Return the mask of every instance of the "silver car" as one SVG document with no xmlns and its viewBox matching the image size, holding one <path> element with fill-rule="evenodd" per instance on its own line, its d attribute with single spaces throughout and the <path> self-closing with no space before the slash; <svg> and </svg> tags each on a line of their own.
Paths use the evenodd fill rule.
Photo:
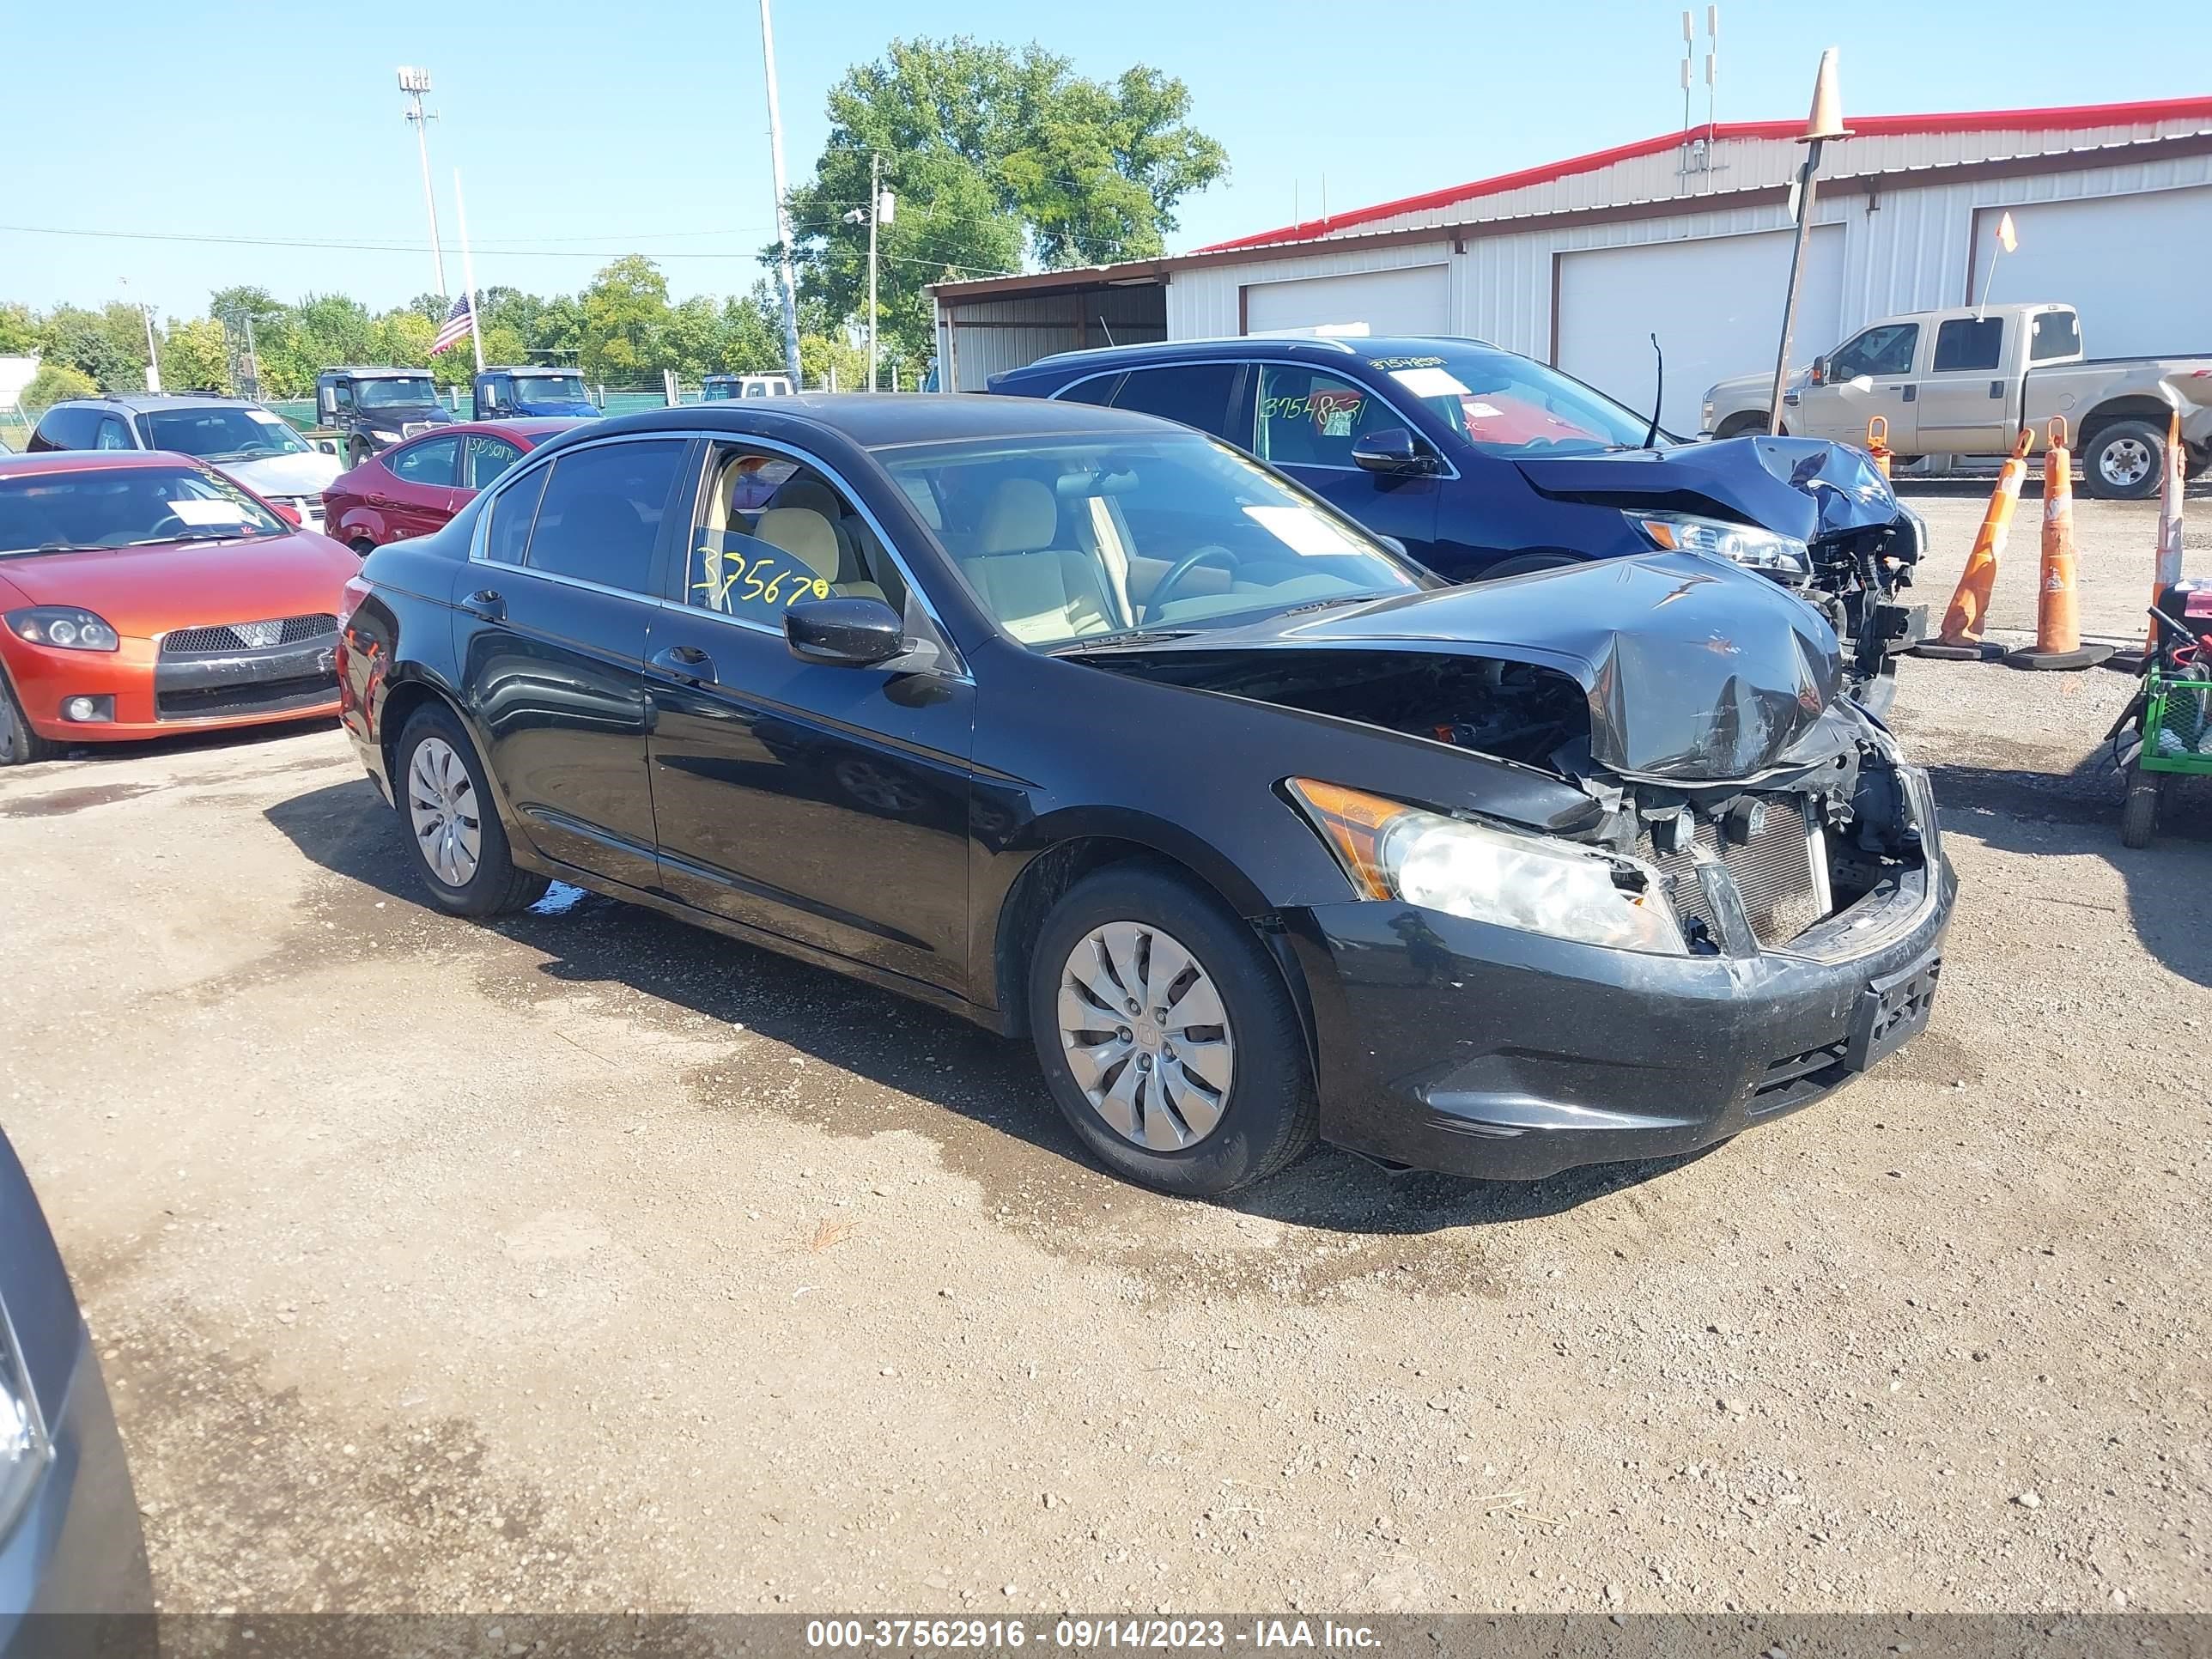
<svg viewBox="0 0 2212 1659">
<path fill-rule="evenodd" d="M 343 469 L 333 446 L 321 448 L 304 440 L 283 417 L 256 402 L 217 395 L 118 394 L 57 403 L 46 410 L 27 445 L 28 450 L 143 449 L 183 453 L 207 462 L 269 501 L 290 508 L 307 529 L 324 530 L 323 490 Z"/>
</svg>

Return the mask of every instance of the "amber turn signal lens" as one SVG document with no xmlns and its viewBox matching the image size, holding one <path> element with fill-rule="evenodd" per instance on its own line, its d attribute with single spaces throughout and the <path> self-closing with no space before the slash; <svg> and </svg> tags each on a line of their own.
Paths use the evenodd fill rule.
<svg viewBox="0 0 2212 1659">
<path fill-rule="evenodd" d="M 1323 781 L 1294 777 L 1287 781 L 1288 789 L 1328 843 L 1356 887 L 1369 899 L 1390 899 L 1395 893 L 1381 862 L 1379 848 L 1382 836 L 1393 821 L 1407 815 L 1408 810 L 1403 804 Z"/>
</svg>

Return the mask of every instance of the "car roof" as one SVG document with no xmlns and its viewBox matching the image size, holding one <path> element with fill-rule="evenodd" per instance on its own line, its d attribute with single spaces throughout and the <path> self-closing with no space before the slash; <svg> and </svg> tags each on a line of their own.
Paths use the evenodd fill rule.
<svg viewBox="0 0 2212 1659">
<path fill-rule="evenodd" d="M 94 471 L 143 469 L 183 465 L 204 471 L 204 464 L 191 457 L 171 452 L 154 450 L 55 450 L 26 454 L 0 453 L 0 477 Z"/>
<path fill-rule="evenodd" d="M 581 369 L 572 366 L 546 365 L 487 365 L 477 373 L 534 375 L 562 375 L 581 377 Z"/>
<path fill-rule="evenodd" d="M 1152 416 L 1085 404 L 974 394 L 905 393 L 809 393 L 762 399 L 687 404 L 592 422 L 594 432 L 710 428 L 773 436 L 810 427 L 836 434 L 859 448 L 873 449 L 896 446 L 987 439 L 1094 434 L 1135 436 L 1188 430 Z"/>
<path fill-rule="evenodd" d="M 428 378 L 430 374 L 429 368 L 386 365 L 383 366 L 337 366 L 320 371 L 320 375 L 346 374 L 359 377 L 392 377 Z"/>
<path fill-rule="evenodd" d="M 1158 342 L 1095 348 L 1053 354 L 996 378 L 1012 380 L 1035 372 L 1054 374 L 1081 370 L 1094 372 L 1167 362 L 1226 358 L 1239 361 L 1270 357 L 1326 363 L 1384 357 L 1433 356 L 1444 348 L 1497 350 L 1491 343 L 1470 337 L 1390 335 L 1385 336 L 1350 336 L 1313 334 L 1260 334 L 1176 342 Z"/>
<path fill-rule="evenodd" d="M 509 419 L 502 418 L 441 424 L 404 441 L 410 445 L 433 439 L 441 439 L 477 434 L 543 440 L 589 422 L 590 416 L 530 416 Z"/>
<path fill-rule="evenodd" d="M 234 407 L 250 404 L 251 400 L 223 393 L 211 392 L 188 393 L 107 393 L 59 400 L 51 407 L 93 406 L 121 407 L 136 412 L 177 408 L 215 406 Z"/>
</svg>

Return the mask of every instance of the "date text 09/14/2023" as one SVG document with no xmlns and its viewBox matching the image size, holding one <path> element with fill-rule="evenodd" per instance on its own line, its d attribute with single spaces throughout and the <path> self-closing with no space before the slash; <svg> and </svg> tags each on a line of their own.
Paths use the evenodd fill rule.
<svg viewBox="0 0 2212 1659">
<path fill-rule="evenodd" d="M 1321 1653 L 1372 1650 L 1380 1640 L 1370 1626 L 1323 1620 L 1259 1618 L 1234 1622 L 1217 1618 L 1061 1618 L 1048 1625 L 1015 1618 L 885 1618 L 810 1620 L 805 1627 L 806 1647 L 817 1651 L 996 1651 L 1036 1645 L 1068 1651 L 1212 1650 L 1303 1650 Z"/>
</svg>

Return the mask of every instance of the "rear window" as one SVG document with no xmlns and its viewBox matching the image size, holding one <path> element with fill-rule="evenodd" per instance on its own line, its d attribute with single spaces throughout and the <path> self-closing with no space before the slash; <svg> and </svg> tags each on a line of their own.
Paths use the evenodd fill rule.
<svg viewBox="0 0 2212 1659">
<path fill-rule="evenodd" d="M 1997 369 L 2002 360 L 2004 319 L 2000 315 L 1984 318 L 1961 318 L 1945 320 L 1937 328 L 1932 372 L 1981 371 Z"/>
<path fill-rule="evenodd" d="M 526 562 L 528 568 L 640 593 L 650 591 L 653 554 L 686 442 L 681 439 L 608 443 L 567 452 L 555 460 L 531 531 Z"/>
<path fill-rule="evenodd" d="M 2032 320 L 2030 362 L 2041 362 L 2073 356 L 2082 349 L 2077 314 L 2070 311 L 2039 313 Z"/>
</svg>

